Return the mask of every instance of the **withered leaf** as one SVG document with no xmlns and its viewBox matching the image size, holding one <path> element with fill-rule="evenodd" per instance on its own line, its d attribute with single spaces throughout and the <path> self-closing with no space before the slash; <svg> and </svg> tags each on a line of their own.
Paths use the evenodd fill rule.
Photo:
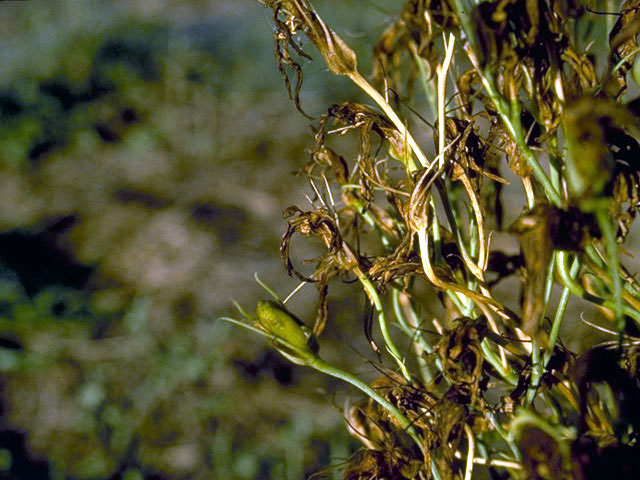
<svg viewBox="0 0 640 480">
<path fill-rule="evenodd" d="M 599 232 L 594 215 L 582 212 L 574 206 L 565 211 L 545 203 L 539 203 L 532 209 L 523 213 L 509 228 L 509 232 L 513 234 L 518 238 L 524 259 L 523 330 L 530 335 L 535 335 L 538 330 L 541 320 L 540 316 L 544 308 L 544 292 L 549 263 L 554 250 L 580 251 L 587 239 L 591 236 L 598 236 Z"/>
<path fill-rule="evenodd" d="M 406 140 L 390 121 L 370 107 L 354 102 L 346 102 L 330 107 L 327 113 L 320 118 L 318 128 L 315 136 L 316 144 L 314 148 L 314 152 L 320 153 L 324 162 L 331 162 L 335 168 L 341 168 L 336 163 L 337 159 L 328 157 L 325 145 L 329 122 L 332 118 L 339 125 L 347 126 L 341 132 L 352 129 L 358 132 L 358 158 L 356 164 L 356 169 L 360 176 L 359 183 L 361 188 L 358 195 L 368 209 L 373 197 L 374 187 L 393 190 L 394 188 L 383 178 L 379 174 L 374 163 L 374 153 L 379 152 L 383 144 L 375 145 L 374 141 L 377 137 L 370 135 L 375 132 L 379 138 L 387 143 L 390 155 L 403 162 L 412 155 Z M 353 183 L 352 177 L 348 183 Z M 351 176 L 355 176 L 355 171 Z"/>
<path fill-rule="evenodd" d="M 360 271 L 361 266 L 365 268 L 368 267 L 366 261 L 359 256 L 342 237 L 333 217 L 324 211 L 309 211 L 305 212 L 296 207 L 289 207 L 285 212 L 285 217 L 290 217 L 286 231 L 282 238 L 280 250 L 281 255 L 289 274 L 304 282 L 315 283 L 320 295 L 320 301 L 316 320 L 313 331 L 317 336 L 324 330 L 328 315 L 327 296 L 327 286 L 330 280 L 337 275 L 345 274 L 351 271 Z M 296 233 L 317 238 L 322 242 L 327 251 L 318 257 L 307 262 L 314 262 L 316 266 L 313 273 L 309 276 L 304 275 L 295 268 L 291 256 L 291 240 Z"/>
<path fill-rule="evenodd" d="M 473 122 L 460 119 L 453 117 L 446 117 L 446 126 L 447 142 L 453 142 L 450 148 L 454 162 L 451 179 L 457 180 L 468 172 L 474 176 L 473 173 L 479 174 L 499 183 L 508 184 L 506 180 L 484 168 L 485 160 L 490 157 L 489 150 L 489 145 L 475 133 Z"/>
<path fill-rule="evenodd" d="M 640 132 L 635 118 L 630 111 L 612 100 L 589 97 L 581 98 L 567 104 L 564 109 L 563 130 L 569 151 L 566 161 L 567 180 L 573 197 L 578 203 L 599 196 L 615 174 L 616 162 L 616 150 L 623 151 L 635 142 L 631 136 L 640 137 Z M 622 143 L 618 147 L 615 143 Z"/>
<path fill-rule="evenodd" d="M 357 72 L 357 61 L 355 53 L 337 34 L 326 25 L 308 0 L 260 0 L 263 4 L 274 9 L 274 12 L 281 13 L 286 17 L 284 23 L 288 25 L 290 33 L 294 33 L 298 30 L 303 31 L 321 53 L 329 69 L 337 75 L 349 75 Z"/>
<path fill-rule="evenodd" d="M 413 85 L 417 76 L 415 57 L 426 60 L 427 64 L 427 76 L 434 76 L 439 56 L 435 42 L 444 30 L 457 28 L 458 21 L 454 11 L 453 3 L 449 0 L 408 0 L 405 4 L 398 20 L 386 29 L 380 37 L 373 50 L 374 58 L 373 76 L 374 82 L 380 89 L 384 87 L 396 92 L 402 92 L 401 85 L 406 85 L 406 96 L 411 97 L 413 90 Z M 399 74 L 405 68 L 409 72 L 407 76 Z"/>
<path fill-rule="evenodd" d="M 534 336 L 538 330 L 541 321 L 540 317 L 544 309 L 544 292 L 549 262 L 553 253 L 553 245 L 551 236 L 549 232 L 549 219 L 553 209 L 547 204 L 538 204 L 531 210 L 522 214 L 509 228 L 509 232 L 518 237 L 525 263 L 524 276 L 524 290 L 522 312 L 523 323 L 522 328 L 528 335 Z"/>
<path fill-rule="evenodd" d="M 518 444 L 523 456 L 523 463 L 529 476 L 527 478 L 538 480 L 558 480 L 571 478 L 562 465 L 565 463 L 560 450 L 555 439 L 541 429 L 535 426 L 528 426 L 519 431 Z"/>
<path fill-rule="evenodd" d="M 442 364 L 443 375 L 455 389 L 457 394 L 469 399 L 470 405 L 477 406 L 481 401 L 483 392 L 481 387 L 485 376 L 482 371 L 484 359 L 480 345 L 485 335 L 487 329 L 486 324 L 463 317 L 454 320 L 451 329 L 446 331 L 436 346 L 436 350 Z"/>
<path fill-rule="evenodd" d="M 626 75 L 633 63 L 635 56 L 633 52 L 637 49 L 638 45 L 636 38 L 640 30 L 640 0 L 626 0 L 621 7 L 621 13 L 609 36 L 609 41 L 611 52 L 609 62 L 609 69 L 607 76 L 611 75 L 611 81 L 605 83 L 605 89 L 612 96 L 617 99 L 626 91 Z M 623 62 L 615 72 L 612 72 L 613 68 L 621 61 Z"/>
</svg>

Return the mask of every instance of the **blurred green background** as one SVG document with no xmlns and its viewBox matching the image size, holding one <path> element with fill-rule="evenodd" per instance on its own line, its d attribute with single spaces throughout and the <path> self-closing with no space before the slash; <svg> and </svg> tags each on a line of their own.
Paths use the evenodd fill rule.
<svg viewBox="0 0 640 480">
<path fill-rule="evenodd" d="M 294 110 L 273 60 L 270 13 L 252 0 L 33 0 L 25 2 L 0 2 L 0 442 L 0 479 L 300 479 L 324 469 L 327 478 L 340 478 L 338 464 L 359 446 L 347 436 L 340 411 L 348 392 L 344 386 L 289 364 L 270 350 L 263 340 L 215 319 L 229 314 L 232 297 L 249 309 L 265 295 L 252 278 L 255 271 L 284 297 L 297 283 L 287 276 L 278 255 L 279 239 L 285 225 L 280 212 L 291 204 L 305 204 L 306 182 L 290 173 L 304 164 L 311 141 L 307 121 Z M 325 2 L 316 2 L 329 23 L 340 18 L 341 34 L 359 51 L 363 71 L 369 71 L 370 44 L 399 10 L 400 2 Z M 330 104 L 361 97 L 345 80 L 330 76 L 320 61 L 305 65 L 304 109 L 318 117 Z M 365 299 L 347 285 L 343 292 L 332 292 L 332 322 L 342 325 L 328 337 L 349 338 L 349 330 L 361 331 L 355 318 Z M 367 348 L 347 342 L 347 352 L 324 351 L 330 359 L 353 355 L 365 375 L 374 371 L 358 352 Z M 303 316 L 313 311 L 313 287 L 296 298 L 293 307 Z"/>
</svg>

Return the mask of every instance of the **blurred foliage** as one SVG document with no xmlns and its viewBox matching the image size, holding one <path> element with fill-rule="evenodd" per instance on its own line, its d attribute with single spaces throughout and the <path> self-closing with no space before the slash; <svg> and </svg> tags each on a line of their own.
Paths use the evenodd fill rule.
<svg viewBox="0 0 640 480">
<path fill-rule="evenodd" d="M 242 301 L 256 294 L 256 285 L 247 285 L 251 271 L 272 269 L 278 260 L 264 260 L 264 250 L 278 244 L 281 201 L 292 190 L 280 179 L 294 169 L 305 140 L 295 140 L 305 128 L 293 122 L 272 139 L 272 120 L 286 118 L 277 72 L 270 76 L 272 46 L 263 40 L 270 27 L 259 7 L 228 2 L 85 2 L 59 1 L 56 5 L 33 2 L 20 7 L 0 5 L 0 23 L 6 26 L 0 56 L 5 66 L 0 84 L 0 187 L 11 201 L 0 203 L 0 392 L 0 479 L 22 479 L 299 478 L 328 466 L 332 457 L 346 458 L 356 444 L 344 436 L 339 412 L 330 404 L 340 385 L 304 375 L 250 337 L 213 322 L 227 307 L 232 295 Z M 316 95 L 335 95 L 342 87 L 337 85 Z M 319 391 L 314 399 L 300 393 Z M 368 22 L 354 15 L 360 26 Z M 268 171 L 255 167 L 268 164 Z"/>
</svg>

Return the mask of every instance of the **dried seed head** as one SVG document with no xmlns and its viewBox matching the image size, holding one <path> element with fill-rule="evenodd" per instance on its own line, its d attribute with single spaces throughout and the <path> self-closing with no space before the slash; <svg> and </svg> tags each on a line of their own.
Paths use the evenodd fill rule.
<svg viewBox="0 0 640 480">
<path fill-rule="evenodd" d="M 303 31 L 319 50 L 331 72 L 338 75 L 349 75 L 357 73 L 357 61 L 355 52 L 332 30 L 328 27 L 307 0 L 259 0 L 263 5 L 276 9 L 287 17 L 285 21 L 291 33 L 295 33 L 298 29 Z"/>
<path fill-rule="evenodd" d="M 407 217 L 409 225 L 413 231 L 417 231 L 428 226 L 430 222 L 429 207 L 430 189 L 437 176 L 438 172 L 435 172 L 428 168 L 425 168 L 416 173 L 416 181 L 407 206 Z"/>
</svg>

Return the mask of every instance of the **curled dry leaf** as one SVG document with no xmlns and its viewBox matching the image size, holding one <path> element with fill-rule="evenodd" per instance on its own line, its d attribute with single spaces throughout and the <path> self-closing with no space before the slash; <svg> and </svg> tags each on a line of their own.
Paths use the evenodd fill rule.
<svg viewBox="0 0 640 480">
<path fill-rule="evenodd" d="M 305 212 L 295 207 L 291 207 L 285 211 L 285 216 L 292 217 L 288 222 L 288 227 L 281 241 L 280 252 L 288 272 L 302 281 L 315 283 L 320 296 L 317 318 L 312 331 L 317 335 L 321 334 L 325 327 L 328 315 L 327 297 L 328 293 L 328 284 L 333 277 L 350 272 L 359 273 L 361 267 L 366 267 L 366 262 L 343 239 L 333 217 L 322 211 L 311 211 Z M 307 261 L 317 263 L 314 271 L 309 277 L 301 273 L 294 267 L 290 251 L 292 238 L 296 233 L 320 239 L 327 251 L 315 259 Z"/>
<path fill-rule="evenodd" d="M 569 152 L 566 161 L 567 179 L 573 199 L 578 203 L 598 197 L 604 192 L 605 188 L 616 176 L 616 169 L 625 170 L 625 165 L 629 165 L 637 171 L 637 161 L 633 153 L 639 151 L 638 141 L 640 133 L 636 117 L 627 109 L 612 100 L 583 97 L 566 105 L 563 121 L 563 129 Z"/>
<path fill-rule="evenodd" d="M 297 54 L 302 57 L 310 60 L 312 58 L 305 53 L 300 45 L 296 42 L 295 38 L 296 30 L 295 25 L 290 23 L 288 15 L 283 12 L 280 2 L 265 0 L 257 0 L 264 5 L 273 8 L 274 32 L 274 53 L 278 69 L 283 77 L 289 96 L 293 100 L 297 110 L 308 118 L 312 118 L 303 111 L 300 101 L 300 92 L 303 81 L 303 75 L 302 68 L 298 62 L 291 56 L 290 47 Z M 289 67 L 293 69 L 295 73 L 295 85 L 293 89 L 285 67 Z"/>
<path fill-rule="evenodd" d="M 450 149 L 453 162 L 451 176 L 452 180 L 457 180 L 467 172 L 475 176 L 474 174 L 479 174 L 499 183 L 508 184 L 506 180 L 487 169 L 484 168 L 486 161 L 491 158 L 490 151 L 490 145 L 477 135 L 474 129 L 473 122 L 460 119 L 453 117 L 446 118 L 446 125 L 447 141 L 452 143 Z"/>
<path fill-rule="evenodd" d="M 289 34 L 295 34 L 299 29 L 311 40 L 322 55 L 328 67 L 335 75 L 349 75 L 357 73 L 357 61 L 355 53 L 334 31 L 329 28 L 307 0 L 258 0 L 274 10 L 274 15 L 284 17 L 283 22 L 288 28 Z"/>
<path fill-rule="evenodd" d="M 420 462 L 412 458 L 412 456 L 398 449 L 381 451 L 377 450 L 364 450 L 356 452 L 350 459 L 341 480 L 369 480 L 373 478 L 385 478 L 402 480 L 416 478 L 416 474 L 420 469 Z"/>
<path fill-rule="evenodd" d="M 640 31 L 640 1 L 636 0 L 626 0 L 621 7 L 621 14 L 615 24 L 609 35 L 610 55 L 607 76 L 610 76 L 610 80 L 605 84 L 605 88 L 609 94 L 618 99 L 623 95 L 627 88 L 626 77 L 627 73 L 631 68 L 638 49 L 637 36 Z M 618 67 L 614 72 L 617 65 Z"/>
<path fill-rule="evenodd" d="M 451 328 L 445 332 L 436 346 L 436 352 L 442 363 L 442 374 L 455 390 L 458 397 L 471 406 L 482 407 L 482 398 L 488 378 L 483 372 L 483 365 L 484 359 L 480 345 L 487 332 L 487 325 L 469 318 L 462 317 L 454 320 Z"/>
<path fill-rule="evenodd" d="M 402 92 L 402 86 L 406 84 L 406 96 L 410 97 L 413 92 L 413 86 L 417 77 L 418 69 L 416 65 L 416 59 L 425 61 L 428 68 L 427 77 L 431 78 L 435 73 L 439 55 L 436 46 L 436 42 L 444 31 L 456 28 L 458 23 L 452 3 L 447 0 L 411 0 L 406 2 L 398 20 L 386 29 L 380 37 L 373 50 L 374 59 L 373 74 L 374 84 L 380 88 L 390 89 L 395 92 Z M 402 66 L 410 73 L 406 76 L 399 73 L 403 70 Z"/>
</svg>

